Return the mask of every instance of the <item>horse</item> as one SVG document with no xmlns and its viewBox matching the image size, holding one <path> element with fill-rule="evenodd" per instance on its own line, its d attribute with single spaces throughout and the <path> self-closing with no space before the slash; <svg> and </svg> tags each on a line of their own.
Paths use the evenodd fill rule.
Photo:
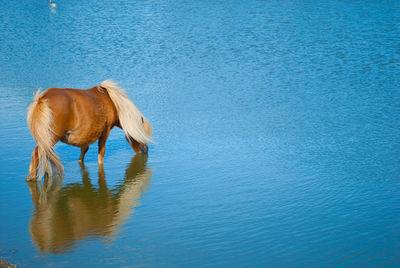
<svg viewBox="0 0 400 268">
<path fill-rule="evenodd" d="M 124 131 L 126 139 L 135 153 L 148 154 L 148 143 L 152 142 L 152 130 L 151 125 L 122 89 L 112 80 L 107 80 L 98 85 L 88 89 L 58 88 L 49 88 L 41 93 L 39 89 L 34 96 L 34 102 L 29 105 L 27 116 L 28 127 L 37 144 L 32 153 L 27 181 L 40 179 L 45 174 L 51 176 L 54 170 L 58 175 L 63 175 L 63 166 L 53 147 L 58 141 L 81 148 L 81 152 L 78 162 L 83 163 L 85 155 L 90 145 L 98 140 L 98 162 L 99 166 L 103 165 L 105 150 L 105 144 L 112 128 L 116 126 Z"/>
</svg>

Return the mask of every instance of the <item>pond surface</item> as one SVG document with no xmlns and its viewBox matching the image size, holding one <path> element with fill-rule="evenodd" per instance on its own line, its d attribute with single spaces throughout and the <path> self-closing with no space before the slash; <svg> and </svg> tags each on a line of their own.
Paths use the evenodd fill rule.
<svg viewBox="0 0 400 268">
<path fill-rule="evenodd" d="M 0 56 L 0 158 L 0 258 L 23 267 L 217 267 L 221 267 L 400 266 L 400 5 L 398 1 L 247 1 L 58 1 L 54 9 L 45 1 L 0 1 Z M 80 149 L 59 143 L 56 150 L 65 168 L 65 179 L 25 183 L 32 150 L 35 145 L 26 125 L 26 110 L 36 89 L 52 87 L 90 88 L 109 78 L 117 81 L 153 125 L 155 145 L 151 145 L 148 156 L 135 156 L 119 129 L 113 130 L 107 142 L 104 170 L 97 167 L 97 144 L 90 146 L 84 167 L 78 164 Z"/>
</svg>

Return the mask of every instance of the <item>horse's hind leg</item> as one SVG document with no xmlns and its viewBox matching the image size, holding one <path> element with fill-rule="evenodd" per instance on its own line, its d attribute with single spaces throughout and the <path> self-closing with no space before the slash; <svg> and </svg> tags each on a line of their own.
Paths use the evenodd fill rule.
<svg viewBox="0 0 400 268">
<path fill-rule="evenodd" d="M 89 146 L 85 146 L 87 147 L 81 147 L 81 152 L 80 156 L 78 160 L 78 162 L 83 163 L 84 161 L 84 159 L 85 155 L 89 148 Z"/>
<path fill-rule="evenodd" d="M 36 146 L 32 153 L 30 166 L 29 167 L 29 173 L 27 177 L 26 178 L 27 181 L 34 180 L 38 179 L 37 178 L 37 171 L 39 162 L 38 153 L 38 146 Z"/>
</svg>

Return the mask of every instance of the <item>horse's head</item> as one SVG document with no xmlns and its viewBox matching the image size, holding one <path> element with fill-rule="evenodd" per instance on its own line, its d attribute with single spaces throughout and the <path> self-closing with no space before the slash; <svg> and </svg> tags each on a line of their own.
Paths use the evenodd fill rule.
<svg viewBox="0 0 400 268">
<path fill-rule="evenodd" d="M 126 138 L 129 143 L 131 147 L 136 153 L 147 154 L 148 152 L 148 145 L 145 143 L 141 143 L 135 140 L 134 138 L 125 136 L 127 137 Z M 152 128 L 149 122 L 143 117 L 142 116 L 142 121 L 143 127 L 147 135 L 151 137 L 152 135 Z"/>
</svg>

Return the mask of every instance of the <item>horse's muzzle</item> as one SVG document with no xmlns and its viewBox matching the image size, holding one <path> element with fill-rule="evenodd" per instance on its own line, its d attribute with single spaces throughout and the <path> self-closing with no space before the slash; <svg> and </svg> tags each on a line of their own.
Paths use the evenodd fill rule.
<svg viewBox="0 0 400 268">
<path fill-rule="evenodd" d="M 145 143 L 144 145 L 141 145 L 140 148 L 140 153 L 145 154 L 149 153 L 148 152 L 148 147 Z"/>
</svg>

